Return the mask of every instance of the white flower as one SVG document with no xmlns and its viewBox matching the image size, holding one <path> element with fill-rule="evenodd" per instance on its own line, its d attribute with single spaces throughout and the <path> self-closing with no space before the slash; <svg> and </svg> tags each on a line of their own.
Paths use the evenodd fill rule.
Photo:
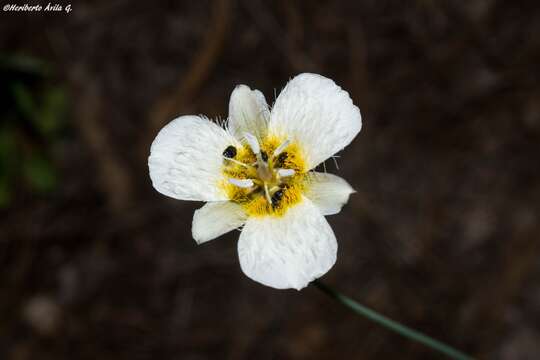
<svg viewBox="0 0 540 360">
<path fill-rule="evenodd" d="M 335 175 L 312 171 L 316 166 L 347 146 L 361 130 L 361 114 L 347 93 L 329 79 L 319 75 L 306 73 L 297 76 L 288 83 L 276 100 L 270 112 L 263 94 L 244 85 L 237 86 L 232 93 L 229 106 L 229 119 L 224 128 L 204 118 L 193 116 L 181 116 L 164 127 L 153 142 L 149 159 L 150 176 L 155 189 L 165 195 L 182 200 L 208 201 L 194 214 L 192 232 L 197 243 L 204 243 L 232 230 L 243 226 L 238 243 L 238 253 L 242 270 L 250 278 L 265 285 L 279 289 L 294 288 L 299 290 L 327 272 L 336 262 L 337 244 L 335 236 L 324 216 L 338 213 L 354 190 L 346 181 Z"/>
</svg>

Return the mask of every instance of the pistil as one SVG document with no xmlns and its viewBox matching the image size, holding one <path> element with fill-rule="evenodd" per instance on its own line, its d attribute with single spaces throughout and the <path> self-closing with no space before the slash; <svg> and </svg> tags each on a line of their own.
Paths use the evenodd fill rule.
<svg viewBox="0 0 540 360">
<path fill-rule="evenodd" d="M 227 148 L 224 152 L 224 158 L 232 169 L 240 167 L 247 170 L 232 170 L 228 182 L 242 190 L 239 194 L 250 199 L 249 203 L 255 204 L 263 199 L 269 205 L 271 209 L 281 209 L 280 205 L 285 193 L 289 192 L 294 183 L 293 176 L 297 174 L 295 169 L 285 168 L 286 161 L 291 156 L 284 150 L 289 148 L 290 141 L 286 140 L 282 142 L 272 150 L 268 148 L 268 144 L 261 146 L 259 139 L 252 134 L 248 133 L 244 133 L 244 140 L 247 144 L 255 158 L 255 162 L 253 162 L 253 157 L 237 156 L 237 150 L 233 148 Z M 287 199 L 291 199 L 290 195 L 287 195 Z M 240 150 L 240 154 L 244 150 Z"/>
</svg>

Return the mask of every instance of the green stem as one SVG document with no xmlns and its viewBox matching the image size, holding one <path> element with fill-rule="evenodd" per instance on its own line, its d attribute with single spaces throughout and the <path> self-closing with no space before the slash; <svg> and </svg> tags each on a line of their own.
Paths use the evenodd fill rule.
<svg viewBox="0 0 540 360">
<path fill-rule="evenodd" d="M 448 345 L 422 333 L 390 319 L 338 292 L 316 280 L 312 284 L 323 292 L 360 315 L 364 316 L 370 320 L 398 333 L 399 334 L 410 339 L 421 343 L 431 348 L 432 349 L 444 354 L 453 359 L 462 360 L 472 360 L 473 358 Z"/>
</svg>

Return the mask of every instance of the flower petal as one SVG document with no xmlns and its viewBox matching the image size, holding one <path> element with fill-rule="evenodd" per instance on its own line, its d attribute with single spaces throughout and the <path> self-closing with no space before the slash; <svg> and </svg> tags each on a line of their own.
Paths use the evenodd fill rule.
<svg viewBox="0 0 540 360">
<path fill-rule="evenodd" d="M 229 145 L 240 146 L 239 142 L 220 126 L 208 120 L 195 116 L 182 116 L 167 124 L 157 135 L 151 147 L 151 151 L 148 162 L 151 180 L 155 189 L 164 195 L 183 200 L 210 201 L 228 200 L 226 192 L 217 185 L 224 179 L 221 170 L 223 159 L 223 152 Z"/>
<path fill-rule="evenodd" d="M 264 138 L 267 130 L 267 125 L 269 117 L 269 108 L 264 96 L 259 90 L 251 90 L 247 85 L 239 85 L 234 90 L 231 95 L 229 106 L 229 121 L 228 126 L 231 133 L 239 140 L 243 139 L 244 133 L 249 133 L 254 135 L 260 140 Z"/>
<path fill-rule="evenodd" d="M 331 215 L 339 213 L 341 209 L 347 202 L 351 193 L 355 192 L 353 188 L 342 178 L 332 174 L 316 172 L 310 172 L 307 177 L 306 184 L 305 196 L 309 198 L 319 209 L 323 215 Z"/>
<path fill-rule="evenodd" d="M 242 231 L 238 244 L 238 250 L 241 268 L 248 277 L 262 284 L 279 289 L 293 288 L 299 290 L 307 286 L 310 282 L 326 273 L 335 264 L 337 252 L 337 244 L 335 236 L 330 226 L 314 204 L 305 197 L 302 202 L 287 211 L 283 217 L 273 217 L 249 218 Z"/>
<path fill-rule="evenodd" d="M 241 206 L 229 201 L 217 202 L 208 203 L 199 209 L 195 211 L 192 226 L 192 235 L 196 242 L 199 244 L 212 240 L 230 231 L 240 227 L 245 223 L 247 217 Z"/>
<path fill-rule="evenodd" d="M 347 92 L 343 90 L 331 80 L 320 75 L 305 73 L 297 76 L 289 82 L 277 98 L 271 113 L 269 127 L 269 132 L 284 138 L 298 141 L 304 150 L 309 169 L 313 168 L 348 145 L 360 131 L 362 125 L 360 111 L 353 103 Z"/>
</svg>

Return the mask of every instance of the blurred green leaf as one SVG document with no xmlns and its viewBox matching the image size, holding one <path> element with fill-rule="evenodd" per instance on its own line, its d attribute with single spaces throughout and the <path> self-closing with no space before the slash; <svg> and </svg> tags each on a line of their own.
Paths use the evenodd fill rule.
<svg viewBox="0 0 540 360">
<path fill-rule="evenodd" d="M 17 106 L 21 113 L 28 119 L 32 119 L 35 115 L 35 103 L 31 93 L 26 87 L 26 86 L 21 83 L 17 83 L 12 86 L 12 92 Z"/>
<path fill-rule="evenodd" d="M 57 184 L 57 175 L 55 170 L 49 160 L 40 155 L 35 154 L 27 158 L 23 165 L 23 173 L 29 185 L 36 191 L 45 193 L 54 190 Z"/>
<path fill-rule="evenodd" d="M 48 193 L 56 188 L 58 181 L 57 171 L 47 156 L 50 152 L 56 137 L 63 126 L 67 107 L 66 93 L 61 86 L 51 86 L 45 77 L 50 74 L 50 67 L 44 62 L 28 56 L 0 54 L 0 83 L 5 86 L 0 87 L 2 110 L 0 128 L 0 206 L 4 207 L 9 204 L 10 199 L 18 188 L 17 184 L 22 181 L 28 186 L 31 191 L 39 193 Z"/>
<path fill-rule="evenodd" d="M 13 130 L 4 125 L 0 130 L 0 208 L 4 208 L 8 206 L 10 202 L 12 189 L 11 184 L 13 178 L 16 173 L 16 169 L 17 147 Z"/>
<path fill-rule="evenodd" d="M 15 138 L 15 134 L 13 130 L 7 126 L 3 126 L 0 130 L 0 177 L 9 177 L 15 172 L 15 168 L 17 156 L 17 146 Z"/>
<path fill-rule="evenodd" d="M 41 135 L 49 137 L 55 134 L 63 126 L 63 122 L 67 106 L 67 99 L 64 90 L 58 86 L 49 87 L 43 90 L 43 94 L 37 103 L 34 97 L 27 87 L 21 83 L 17 83 L 12 86 L 12 91 L 18 111 L 26 118 Z"/>
<path fill-rule="evenodd" d="M 64 91 L 61 87 L 51 87 L 45 91 L 42 101 L 41 107 L 32 119 L 34 125 L 39 131 L 39 132 L 45 136 L 51 136 L 58 132 L 62 127 L 67 105 L 66 95 Z"/>
<path fill-rule="evenodd" d="M 27 55 L 19 54 L 0 54 L 0 69 L 4 69 L 12 71 L 16 71 L 29 74 L 45 76 L 49 75 L 51 71 L 50 67 L 43 61 L 33 57 Z"/>
<path fill-rule="evenodd" d="M 0 208 L 4 208 L 8 206 L 10 204 L 11 196 L 11 190 L 7 179 L 3 177 L 0 177 Z"/>
</svg>

